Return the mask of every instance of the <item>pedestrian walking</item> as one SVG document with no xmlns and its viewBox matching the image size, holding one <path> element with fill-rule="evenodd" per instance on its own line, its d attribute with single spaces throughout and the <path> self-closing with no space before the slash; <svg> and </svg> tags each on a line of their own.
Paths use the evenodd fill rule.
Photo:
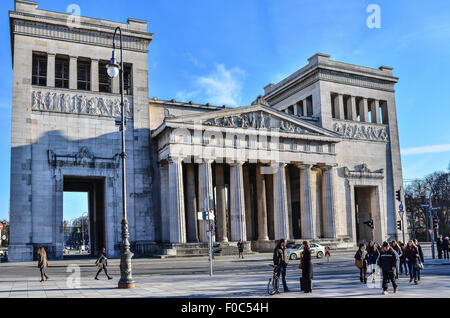
<svg viewBox="0 0 450 318">
<path fill-rule="evenodd" d="M 48 266 L 48 262 L 46 252 L 44 247 L 40 247 L 39 250 L 39 254 L 38 267 L 40 270 L 41 279 L 40 282 L 47 281 L 49 278 L 47 274 L 46 275 L 46 270 Z M 44 279 L 45 277 L 45 281 Z"/>
<path fill-rule="evenodd" d="M 394 241 L 392 243 L 392 248 L 397 255 L 397 259 L 395 275 L 397 281 L 399 278 L 400 264 L 400 260 L 403 256 L 403 252 L 398 242 Z"/>
<path fill-rule="evenodd" d="M 410 240 L 407 245 L 405 249 L 405 258 L 408 265 L 410 276 L 410 283 L 414 281 L 414 282 L 417 286 L 418 283 L 417 278 L 417 263 L 419 259 L 420 258 L 419 253 L 417 248 L 412 240 Z"/>
<path fill-rule="evenodd" d="M 244 259 L 243 253 L 244 251 L 244 244 L 241 239 L 237 244 L 239 256 L 237 257 L 240 258 Z"/>
<path fill-rule="evenodd" d="M 367 276 L 366 278 L 367 272 L 367 253 L 365 243 L 364 245 L 363 243 L 359 245 L 359 248 L 354 257 L 355 259 L 355 265 L 360 271 L 360 282 L 366 284 L 367 282 Z"/>
<path fill-rule="evenodd" d="M 95 277 L 95 280 L 99 280 L 98 277 L 102 270 L 106 273 L 104 274 L 108 277 L 108 281 L 109 280 L 113 279 L 113 277 L 110 277 L 107 272 L 107 261 L 108 259 L 106 255 L 106 249 L 104 248 L 102 248 L 101 252 L 100 250 L 100 255 L 96 262 L 95 263 L 96 267 L 99 269 Z"/>
<path fill-rule="evenodd" d="M 417 239 L 415 239 L 414 242 L 418 250 L 419 258 L 417 264 L 417 276 L 419 282 L 421 278 L 421 271 L 423 270 L 424 260 L 424 256 L 422 248 Z"/>
<path fill-rule="evenodd" d="M 368 272 L 371 277 L 372 281 L 375 281 L 376 277 L 376 274 L 377 264 L 379 256 L 379 252 L 376 244 L 372 241 L 370 241 L 367 250 L 368 256 L 367 254 Z"/>
<path fill-rule="evenodd" d="M 382 275 L 383 279 L 382 284 L 383 291 L 383 295 L 388 295 L 388 287 L 389 281 L 391 282 L 394 290 L 394 294 L 398 292 L 398 287 L 396 282 L 394 273 L 396 269 L 397 257 L 394 251 L 387 242 L 384 242 L 380 256 L 378 260 L 378 263 L 382 271 Z"/>
<path fill-rule="evenodd" d="M 277 277 L 280 278 L 280 274 L 282 276 L 282 280 L 283 288 L 285 293 L 290 292 L 290 291 L 287 285 L 286 278 L 286 271 L 288 263 L 288 254 L 286 248 L 287 239 L 281 239 L 278 243 L 274 251 L 273 256 L 273 262 L 275 267 L 276 265 L 277 269 Z M 278 289 L 275 293 L 280 294 L 279 290 Z"/>
<path fill-rule="evenodd" d="M 309 241 L 304 241 L 303 244 L 303 250 L 301 255 L 300 264 L 299 268 L 302 270 L 302 275 L 300 283 L 301 287 L 301 290 L 305 293 L 312 293 L 313 266 L 311 258 L 310 244 Z"/>
<path fill-rule="evenodd" d="M 329 259 L 331 256 L 330 249 L 331 251 L 330 247 L 326 246 L 325 249 L 325 255 L 327 259 L 327 263 L 329 263 Z"/>
<path fill-rule="evenodd" d="M 438 238 L 436 243 L 437 247 L 438 255 L 438 259 L 442 259 L 443 253 L 443 247 L 442 249 L 443 242 L 443 238 L 441 234 Z"/>
<path fill-rule="evenodd" d="M 449 237 L 445 237 L 442 244 L 443 256 L 444 254 L 444 259 L 449 259 L 450 246 Z"/>
<path fill-rule="evenodd" d="M 405 253 L 405 249 L 406 247 L 404 243 L 403 242 L 399 242 L 399 245 L 402 251 L 402 254 L 400 258 L 400 274 L 403 274 L 403 271 L 405 275 L 408 276 L 408 266 L 406 260 Z"/>
</svg>

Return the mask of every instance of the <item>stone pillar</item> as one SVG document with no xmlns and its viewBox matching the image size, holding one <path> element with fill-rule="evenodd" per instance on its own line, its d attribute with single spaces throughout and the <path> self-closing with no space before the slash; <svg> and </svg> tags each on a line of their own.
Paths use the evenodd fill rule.
<svg viewBox="0 0 450 318">
<path fill-rule="evenodd" d="M 251 198 L 251 190 L 250 175 L 249 166 L 248 165 L 244 167 L 243 168 L 243 180 L 244 194 L 245 210 L 245 214 L 246 230 L 247 238 L 249 241 L 253 240 L 252 214 L 252 206 L 253 206 Z"/>
<path fill-rule="evenodd" d="M 379 100 L 375 100 L 371 103 L 372 123 L 375 123 L 380 124 L 380 112 L 379 108 L 380 106 L 380 102 Z"/>
<path fill-rule="evenodd" d="M 243 162 L 230 164 L 230 207 L 231 229 L 231 241 L 238 241 L 240 240 L 245 241 L 247 240 L 246 234 L 245 213 L 244 191 L 243 180 L 243 168 L 242 170 L 243 163 Z"/>
<path fill-rule="evenodd" d="M 199 212 L 203 212 L 215 209 L 214 208 L 213 193 L 212 171 L 211 166 L 213 160 L 205 160 L 199 164 L 198 185 L 199 189 L 198 193 L 199 193 Z M 199 237 L 201 242 L 209 242 L 208 233 L 208 221 L 200 221 L 199 230 Z"/>
<path fill-rule="evenodd" d="M 95 92 L 99 92 L 99 60 L 97 59 L 92 59 L 91 62 L 91 91 Z"/>
<path fill-rule="evenodd" d="M 193 243 L 198 243 L 199 239 L 198 240 L 197 211 L 197 203 L 195 187 L 195 167 L 193 163 L 189 163 L 185 165 L 186 169 L 186 198 L 187 220 L 187 238 L 188 242 Z"/>
<path fill-rule="evenodd" d="M 269 241 L 268 231 L 267 216 L 266 193 L 265 175 L 261 174 L 262 166 L 258 164 L 256 171 L 256 191 L 257 199 L 258 221 L 258 241 Z"/>
<path fill-rule="evenodd" d="M 47 86 L 50 87 L 55 87 L 55 62 L 56 54 L 50 53 L 48 53 L 47 56 L 48 57 L 47 62 Z"/>
<path fill-rule="evenodd" d="M 273 176 L 274 205 L 274 230 L 275 240 L 278 240 L 282 238 L 289 239 L 289 231 L 288 208 L 288 202 L 286 184 L 285 163 L 279 163 L 278 168 L 276 172 Z"/>
<path fill-rule="evenodd" d="M 293 105 L 294 111 L 294 115 L 297 116 L 298 116 L 298 104 L 297 103 Z"/>
<path fill-rule="evenodd" d="M 160 195 L 161 203 L 160 201 L 161 219 L 161 223 L 160 227 L 161 231 L 161 240 L 164 242 L 170 242 L 169 221 L 168 223 L 169 215 L 169 200 L 168 185 L 169 181 L 168 174 L 168 166 L 166 161 L 162 161 L 159 165 L 160 177 Z"/>
<path fill-rule="evenodd" d="M 323 168 L 322 185 L 323 223 L 324 221 L 323 228 L 323 234 L 325 238 L 336 238 L 336 205 L 335 198 L 336 200 L 335 187 L 335 177 L 336 169 L 332 166 L 327 166 Z"/>
<path fill-rule="evenodd" d="M 294 238 L 293 229 L 292 214 L 292 210 L 291 183 L 290 172 L 289 167 L 288 165 L 285 169 L 286 188 L 287 194 L 287 199 L 288 215 L 289 233 L 289 238 Z"/>
<path fill-rule="evenodd" d="M 303 239 L 314 239 L 316 235 L 315 230 L 315 223 L 314 214 L 315 205 L 313 201 L 313 196 L 312 191 L 316 189 L 312 189 L 312 182 L 311 171 L 312 165 L 308 164 L 303 165 L 299 165 L 300 173 L 300 189 L 301 211 L 301 235 Z"/>
<path fill-rule="evenodd" d="M 359 105 L 360 121 L 363 122 L 368 122 L 368 102 L 367 98 L 364 98 L 360 100 Z"/>
<path fill-rule="evenodd" d="M 182 158 L 169 158 L 169 213 L 170 235 L 170 243 L 186 243 L 185 209 L 182 164 Z"/>
<path fill-rule="evenodd" d="M 335 106 L 336 118 L 339 119 L 345 119 L 344 106 L 343 94 L 337 94 L 335 98 Z"/>
<path fill-rule="evenodd" d="M 73 56 L 70 56 L 69 67 L 69 88 L 75 90 L 77 89 L 77 65 L 77 57 Z"/>
<path fill-rule="evenodd" d="M 356 98 L 355 96 L 351 96 L 348 100 L 348 103 L 347 108 L 349 112 L 349 116 L 350 120 L 355 121 L 357 120 L 356 100 Z"/>
<path fill-rule="evenodd" d="M 304 99 L 302 103 L 303 105 L 303 116 L 306 117 L 308 116 L 307 101 L 307 99 Z"/>
<path fill-rule="evenodd" d="M 226 200 L 226 196 L 224 174 L 224 164 L 216 164 L 216 175 L 215 173 L 216 181 L 216 216 L 217 220 L 216 225 L 217 225 L 216 234 L 216 240 L 219 242 L 228 242 L 227 231 L 227 219 Z"/>
</svg>

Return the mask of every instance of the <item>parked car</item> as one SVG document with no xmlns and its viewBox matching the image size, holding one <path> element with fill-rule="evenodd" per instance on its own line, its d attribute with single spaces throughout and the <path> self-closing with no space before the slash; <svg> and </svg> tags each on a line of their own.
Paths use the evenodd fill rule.
<svg viewBox="0 0 450 318">
<path fill-rule="evenodd" d="M 0 256 L 4 256 L 5 254 L 3 250 L 1 248 L 0 250 Z"/>
<path fill-rule="evenodd" d="M 290 261 L 291 260 L 299 259 L 303 250 L 303 245 L 301 244 L 288 244 L 287 246 L 288 250 L 287 250 Z M 310 244 L 311 250 L 311 256 L 314 257 L 314 256 L 320 259 L 324 257 L 325 253 L 325 247 L 316 243 L 312 243 Z"/>
</svg>

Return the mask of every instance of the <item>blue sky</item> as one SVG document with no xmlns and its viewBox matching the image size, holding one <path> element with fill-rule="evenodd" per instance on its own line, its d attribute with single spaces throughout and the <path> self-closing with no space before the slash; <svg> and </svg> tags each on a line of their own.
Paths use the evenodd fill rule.
<svg viewBox="0 0 450 318">
<path fill-rule="evenodd" d="M 446 170 L 450 162 L 450 101 L 447 89 L 450 85 L 450 1 L 373 1 L 355 0 L 351 1 L 251 0 L 132 0 L 126 1 L 96 0 L 39 0 L 40 9 L 64 12 L 71 3 L 79 4 L 82 15 L 123 22 L 129 17 L 148 20 L 150 31 L 156 34 L 150 46 L 149 62 L 150 68 L 150 97 L 155 97 L 234 106 L 250 104 L 269 82 L 277 82 L 306 64 L 308 58 L 317 52 L 330 54 L 332 59 L 377 68 L 382 65 L 393 66 L 395 76 L 400 77 L 396 95 L 404 179 L 421 177 L 436 170 Z M 0 93 L 0 219 L 7 217 L 9 201 L 10 121 L 12 85 L 12 74 L 8 12 L 14 8 L 14 0 L 2 0 L 0 4 L 0 40 L 4 49 L 0 51 L 1 64 Z M 381 29 L 368 29 L 366 22 L 369 15 L 365 9 L 372 3 L 379 5 L 381 12 Z"/>
</svg>

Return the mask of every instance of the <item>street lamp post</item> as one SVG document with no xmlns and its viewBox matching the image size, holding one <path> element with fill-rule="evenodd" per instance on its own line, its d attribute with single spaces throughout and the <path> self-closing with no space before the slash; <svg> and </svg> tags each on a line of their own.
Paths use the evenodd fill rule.
<svg viewBox="0 0 450 318">
<path fill-rule="evenodd" d="M 127 196 L 126 185 L 126 157 L 127 157 L 125 145 L 126 119 L 126 115 L 124 107 L 124 96 L 123 53 L 122 31 L 120 27 L 116 27 L 113 37 L 113 48 L 111 61 L 107 68 L 108 75 L 112 78 L 114 78 L 119 75 L 120 84 L 121 106 L 121 117 L 120 122 L 116 121 L 120 127 L 122 143 L 122 151 L 120 156 L 122 160 L 122 196 L 123 218 L 121 225 L 122 225 L 122 240 L 120 260 L 120 267 L 121 277 L 117 287 L 123 289 L 130 289 L 135 288 L 135 283 L 132 278 L 132 268 L 131 261 L 133 254 L 130 250 L 129 236 L 127 214 L 127 207 L 126 200 Z M 120 64 L 118 64 L 115 55 L 116 46 L 115 41 L 117 32 L 119 32 L 120 42 Z"/>
</svg>

